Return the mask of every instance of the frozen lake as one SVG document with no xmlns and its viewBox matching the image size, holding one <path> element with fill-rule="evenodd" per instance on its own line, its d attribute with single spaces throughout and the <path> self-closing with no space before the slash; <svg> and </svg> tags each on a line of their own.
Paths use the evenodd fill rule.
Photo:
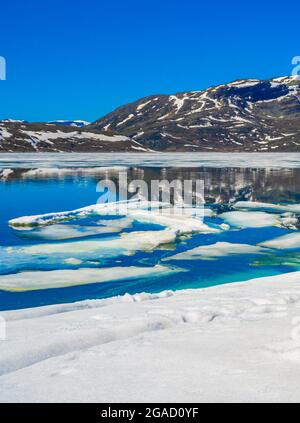
<svg viewBox="0 0 300 423">
<path fill-rule="evenodd" d="M 82 167 L 105 166 L 130 166 L 153 167 L 179 167 L 183 168 L 196 167 L 218 167 L 222 168 L 227 167 L 250 168 L 300 168 L 300 153 L 204 153 L 164 153 L 160 152 L 158 153 L 0 153 L 0 168 L 19 167 L 25 168 L 38 167 Z"/>
<path fill-rule="evenodd" d="M 0 154 L 0 309 L 3 310 L 110 297 L 127 293 L 160 292 L 167 289 L 176 290 L 204 287 L 300 270 L 299 252 L 300 246 L 298 217 L 300 213 L 300 154 L 216 154 L 212 153 L 142 154 Z M 100 194 L 95 190 L 100 179 L 117 180 L 120 170 L 127 170 L 128 181 L 143 180 L 149 185 L 152 180 L 192 180 L 199 179 L 203 181 L 207 213 L 203 223 L 185 216 L 175 223 L 171 217 L 163 220 L 152 213 L 117 216 L 99 211 L 76 213 L 71 211 L 96 204 Z M 29 218 L 33 226 L 13 227 L 8 221 L 32 215 L 42 215 L 39 219 Z M 53 220 L 43 224 L 43 214 L 53 213 Z M 68 210 L 61 221 L 55 217 Z M 292 235 L 292 240 L 281 237 Z"/>
</svg>

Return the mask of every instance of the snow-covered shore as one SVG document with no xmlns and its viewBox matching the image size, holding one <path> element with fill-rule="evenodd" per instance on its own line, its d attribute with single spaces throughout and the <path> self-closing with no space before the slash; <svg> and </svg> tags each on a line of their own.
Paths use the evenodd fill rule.
<svg viewBox="0 0 300 423">
<path fill-rule="evenodd" d="M 65 402 L 108 402 L 191 401 L 202 402 L 227 401 L 252 402 L 273 401 L 294 402 L 300 400 L 300 271 L 283 275 L 202 289 L 118 297 L 105 300 L 96 300 L 15 311 L 2 312 L 7 324 L 7 341 L 0 341 L 0 401 L 5 402 Z"/>
</svg>

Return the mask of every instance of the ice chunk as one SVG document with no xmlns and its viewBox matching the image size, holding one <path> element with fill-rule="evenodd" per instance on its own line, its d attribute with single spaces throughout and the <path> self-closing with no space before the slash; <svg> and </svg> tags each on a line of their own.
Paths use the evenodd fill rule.
<svg viewBox="0 0 300 423">
<path fill-rule="evenodd" d="M 196 217 L 183 214 L 173 214 L 163 211 L 134 210 L 129 213 L 135 219 L 140 222 L 155 223 L 177 231 L 182 234 L 190 233 L 194 232 L 211 233 L 217 233 L 223 230 L 219 227 L 211 227 L 203 222 L 202 219 Z"/>
<path fill-rule="evenodd" d="M 40 168 L 36 168 L 24 171 L 21 175 L 23 179 L 37 178 L 58 177 L 62 177 L 70 175 L 82 175 L 82 176 L 90 174 L 91 175 L 97 174 L 101 175 L 106 174 L 114 174 L 119 172 L 128 170 L 128 167 L 122 166 L 111 166 L 109 167 L 77 167 L 61 168 L 57 167 L 45 168 L 47 167 Z"/>
<path fill-rule="evenodd" d="M 200 246 L 195 248 L 175 255 L 167 258 L 163 259 L 164 261 L 175 260 L 195 260 L 213 258 L 244 254 L 262 254 L 265 250 L 260 247 L 247 244 L 237 244 L 225 242 L 218 242 L 211 245 L 206 245 Z"/>
<path fill-rule="evenodd" d="M 101 258 L 108 257 L 116 257 L 123 254 L 128 255 L 134 254 L 137 251 L 151 251 L 163 244 L 171 243 L 175 241 L 177 236 L 177 232 L 169 229 L 158 231 L 144 231 L 127 233 L 121 234 L 121 237 L 99 240 L 93 240 L 75 241 L 64 243 L 39 244 L 30 246 L 7 247 L 6 249 L 7 253 L 35 255 L 39 256 L 58 255 L 79 255 L 81 258 L 83 254 L 89 256 L 96 255 Z"/>
<path fill-rule="evenodd" d="M 173 208 L 167 203 L 143 201 L 123 201 L 118 202 L 93 205 L 71 211 L 59 212 L 33 216 L 26 216 L 14 219 L 9 221 L 9 225 L 15 228 L 24 228 L 32 226 L 40 226 L 52 224 L 62 221 L 77 219 L 89 216 L 100 215 L 104 216 L 125 215 L 129 218 L 142 222 L 155 223 L 180 232 L 181 233 L 201 232 L 208 233 L 214 233 L 219 232 L 223 229 L 219 227 L 211 227 L 203 223 L 202 218 L 205 213 L 211 215 L 210 211 L 204 213 L 204 208 Z"/>
<path fill-rule="evenodd" d="M 268 203 L 258 202 L 244 201 L 240 201 L 236 203 L 235 202 L 234 207 L 240 209 L 269 211 L 277 213 L 291 212 L 294 213 L 300 213 L 300 204 L 290 205 L 284 205 Z"/>
<path fill-rule="evenodd" d="M 75 286 L 89 284 L 140 278 L 152 276 L 158 277 L 181 271 L 183 270 L 160 265 L 152 267 L 114 267 L 97 269 L 93 268 L 83 268 L 75 270 L 58 270 L 46 271 L 24 272 L 8 275 L 0 275 L 0 289 L 8 291 L 27 291 Z"/>
<path fill-rule="evenodd" d="M 235 227 L 244 228 L 256 228 L 274 226 L 279 226 L 284 225 L 284 222 L 276 215 L 264 212 L 256 211 L 251 212 L 241 211 L 233 211 L 231 212 L 227 212 L 219 215 L 223 220 L 231 226 Z"/>
<path fill-rule="evenodd" d="M 204 216 L 207 217 L 212 217 L 216 215 L 216 214 L 212 209 L 205 207 L 203 211 Z"/>
<path fill-rule="evenodd" d="M 123 229 L 121 227 L 113 226 L 103 226 L 101 227 L 93 226 L 65 225 L 54 224 L 56 225 L 42 227 L 37 229 L 27 230 L 18 230 L 17 233 L 20 233 L 22 238 L 38 239 L 51 240 L 63 240 L 75 238 L 81 238 L 96 235 L 111 233 L 116 233 L 121 231 Z"/>
<path fill-rule="evenodd" d="M 265 241 L 259 244 L 259 245 L 270 248 L 279 249 L 295 249 L 300 248 L 300 233 L 298 232 L 294 232 L 296 233 L 292 233 L 278 237 L 268 241 Z"/>
<path fill-rule="evenodd" d="M 80 265 L 82 262 L 82 260 L 70 257 L 70 258 L 65 259 L 64 261 L 66 264 L 75 265 Z"/>
<path fill-rule="evenodd" d="M 25 216 L 13 219 L 9 221 L 9 225 L 13 227 L 39 226 L 52 224 L 57 222 L 66 221 L 83 218 L 90 216 L 121 215 L 126 216 L 131 210 L 144 209 L 150 208 L 150 202 L 146 201 L 120 201 L 118 202 L 104 203 L 87 206 L 82 208 L 69 211 L 56 212 L 30 216 Z M 156 204 L 152 202 L 151 207 L 155 207 Z M 156 206 L 159 207 L 159 202 Z"/>
<path fill-rule="evenodd" d="M 114 227 L 120 229 L 130 228 L 131 227 L 134 220 L 133 218 L 129 217 L 122 217 L 124 218 L 112 219 L 101 219 L 97 221 L 97 224 L 107 226 L 112 228 Z"/>
</svg>

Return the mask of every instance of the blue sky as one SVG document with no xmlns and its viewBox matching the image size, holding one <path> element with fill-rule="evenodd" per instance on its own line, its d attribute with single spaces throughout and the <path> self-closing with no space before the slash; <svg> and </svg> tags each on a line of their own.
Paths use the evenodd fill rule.
<svg viewBox="0 0 300 423">
<path fill-rule="evenodd" d="M 92 121 L 121 105 L 147 95 L 200 89 L 239 78 L 253 77 L 262 79 L 291 73 L 291 60 L 293 56 L 300 56 L 299 29 L 300 3 L 292 0 L 280 6 L 273 2 L 259 1 L 243 2 L 239 1 L 161 0 L 113 0 L 57 1 L 18 0 L 1 4 L 0 55 L 5 57 L 7 62 L 7 81 L 0 81 L 0 118 L 11 118 L 38 121 L 56 119 L 84 119 Z"/>
</svg>

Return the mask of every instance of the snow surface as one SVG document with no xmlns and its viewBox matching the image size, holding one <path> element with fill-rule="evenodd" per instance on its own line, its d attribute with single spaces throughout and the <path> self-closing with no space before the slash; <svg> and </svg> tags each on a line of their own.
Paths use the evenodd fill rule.
<svg viewBox="0 0 300 423">
<path fill-rule="evenodd" d="M 0 140 L 5 140 L 3 139 L 8 138 L 12 137 L 12 135 L 7 129 L 3 128 L 0 127 Z"/>
<path fill-rule="evenodd" d="M 46 142 L 50 140 L 61 139 L 91 139 L 99 141 L 117 142 L 124 141 L 128 141 L 130 140 L 127 136 L 113 135 L 109 136 L 107 135 L 84 131 L 80 132 L 76 131 L 70 132 L 66 132 L 58 130 L 53 132 L 49 131 L 34 131 L 22 130 L 22 132 L 30 137 L 30 139 L 38 143 L 43 141 Z"/>
<path fill-rule="evenodd" d="M 180 98 L 174 95 L 172 95 L 169 97 L 171 102 L 172 101 L 173 101 L 175 105 L 176 109 L 176 113 L 178 113 L 181 108 L 182 108 L 184 104 L 185 98 Z"/>
<path fill-rule="evenodd" d="M 152 99 L 144 103 L 142 103 L 137 106 L 137 110 L 140 111 L 147 105 L 152 102 Z"/>
<path fill-rule="evenodd" d="M 117 124 L 117 126 L 120 126 L 127 122 L 129 120 L 133 118 L 134 116 L 134 114 L 129 114 L 131 115 L 127 115 L 129 116 L 127 117 L 122 121 Z"/>
<path fill-rule="evenodd" d="M 228 86 L 234 86 L 238 88 L 242 88 L 251 87 L 255 86 L 261 82 L 260 80 L 239 80 L 228 84 Z"/>
<path fill-rule="evenodd" d="M 47 123 L 52 124 L 62 124 L 67 126 L 82 127 L 91 124 L 91 122 L 83 120 L 53 120 L 55 121 L 50 121 Z"/>
<path fill-rule="evenodd" d="M 102 300 L 95 300 L 15 311 L 3 312 L 7 327 L 7 341 L 1 341 L 0 370 L 0 398 L 2 402 L 165 402 L 300 402 L 299 382 L 300 378 L 300 337 L 299 333 L 300 311 L 300 271 L 286 274 L 239 283 L 216 286 L 211 288 L 154 294 L 136 294 Z"/>
</svg>

